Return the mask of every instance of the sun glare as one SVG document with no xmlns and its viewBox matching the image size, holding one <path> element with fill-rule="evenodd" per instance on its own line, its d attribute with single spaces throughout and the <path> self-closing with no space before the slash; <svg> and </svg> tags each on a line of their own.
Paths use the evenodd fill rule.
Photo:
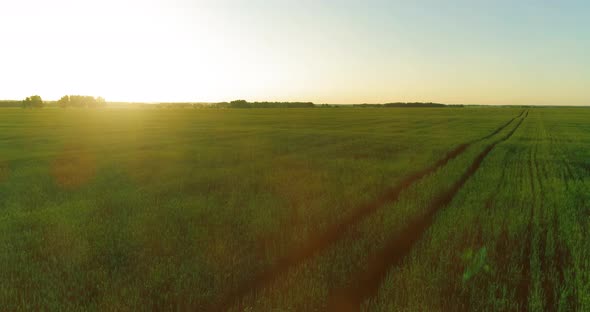
<svg viewBox="0 0 590 312">
<path fill-rule="evenodd" d="M 335 7 L 321 1 L 299 5 L 294 2 L 272 2 L 157 0 L 54 1 L 25 0 L 0 2 L 0 40 L 5 48 L 0 59 L 2 98 L 20 99 L 35 93 L 53 101 L 65 94 L 101 95 L 111 101 L 225 101 L 241 98 L 253 100 L 298 100 L 334 103 L 354 103 L 398 101 L 434 101 L 450 103 L 511 104 L 549 104 L 559 101 L 574 104 L 585 104 L 588 99 L 585 84 L 590 78 L 587 54 L 587 35 L 580 32 L 583 16 L 570 13 L 568 21 L 559 22 L 565 15 L 553 16 L 542 14 L 510 28 L 489 16 L 486 6 L 473 8 L 475 13 L 465 16 L 465 24 L 447 23 L 431 13 L 430 18 L 423 18 L 424 13 L 403 5 L 379 2 L 371 6 L 349 3 Z M 535 29 L 555 19 L 555 27 L 542 38 L 527 36 Z M 428 6 L 432 11 L 447 10 L 446 14 L 464 16 L 465 12 L 433 3 Z M 515 8 L 512 16 L 525 8 Z M 396 16 L 383 15 L 392 11 Z"/>
</svg>

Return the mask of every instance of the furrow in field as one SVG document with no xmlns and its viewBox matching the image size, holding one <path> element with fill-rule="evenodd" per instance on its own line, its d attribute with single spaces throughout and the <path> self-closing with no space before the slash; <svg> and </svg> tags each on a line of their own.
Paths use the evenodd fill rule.
<svg viewBox="0 0 590 312">
<path fill-rule="evenodd" d="M 531 273 L 531 258 L 533 239 L 533 233 L 534 207 L 536 203 L 536 196 L 532 159 L 532 151 L 529 152 L 528 171 L 530 187 L 530 191 L 532 195 L 531 205 L 529 207 L 527 226 L 525 231 L 524 246 L 523 252 L 521 256 L 521 271 L 520 280 L 517 287 L 516 294 L 519 309 L 524 310 L 528 309 L 529 297 L 532 282 Z M 526 206 L 522 208 L 528 207 Z"/>
<path fill-rule="evenodd" d="M 541 280 L 542 292 L 544 299 L 544 310 L 557 310 L 558 291 L 563 283 L 559 279 L 556 257 L 558 242 L 557 223 L 555 211 L 556 211 L 555 205 L 550 202 L 550 198 L 546 195 L 549 190 L 545 183 L 549 181 L 550 173 L 546 162 L 539 161 L 535 156 L 536 179 L 539 193 L 539 218 L 540 234 L 539 249 Z M 548 158 L 550 154 L 544 141 L 548 136 L 542 119 L 540 119 L 540 123 L 538 142 L 538 146 L 542 148 L 542 155 Z"/>
<path fill-rule="evenodd" d="M 321 252 L 340 239 L 345 235 L 346 231 L 362 221 L 366 217 L 374 212 L 381 207 L 394 202 L 399 198 L 400 194 L 418 181 L 435 172 L 444 166 L 450 161 L 459 156 L 470 146 L 475 143 L 490 138 L 499 133 L 523 115 L 524 109 L 521 113 L 496 129 L 490 134 L 478 139 L 465 143 L 459 145 L 449 152 L 443 157 L 430 166 L 420 171 L 414 173 L 406 177 L 397 185 L 384 193 L 376 199 L 357 208 L 340 222 L 330 227 L 322 234 L 316 237 L 311 241 L 307 242 L 304 246 L 290 253 L 279 260 L 271 267 L 249 280 L 240 287 L 223 296 L 221 301 L 215 304 L 209 309 L 215 311 L 226 310 L 235 302 L 252 291 L 263 287 L 275 279 L 290 268 Z M 516 130 L 514 128 L 510 135 Z"/>
<path fill-rule="evenodd" d="M 557 239 L 560 237 L 559 228 L 559 219 L 558 210 L 554 209 L 552 218 L 553 228 L 553 236 L 555 240 L 555 251 L 553 263 L 556 268 L 556 284 L 554 290 L 560 290 L 566 282 L 565 269 L 572 265 L 572 255 L 566 243 L 561 239 Z M 565 307 L 573 308 L 577 300 L 576 296 L 578 295 L 575 292 L 566 297 L 564 304 Z M 557 307 L 561 298 L 556 296 L 554 299 L 554 307 Z"/>
<path fill-rule="evenodd" d="M 544 205 L 545 199 L 543 194 L 545 194 L 545 188 L 540 174 L 542 169 L 539 166 L 539 162 L 535 160 L 535 164 L 537 172 L 537 184 L 539 188 L 540 199 L 539 203 L 540 221 L 540 245 L 539 249 L 540 257 L 540 270 L 542 273 L 542 287 L 545 300 L 544 304 L 546 309 L 553 308 L 555 304 L 554 293 L 554 282 L 551 273 L 553 272 L 555 263 L 547 251 L 552 242 L 548 241 L 556 238 L 556 236 L 550 236 L 549 231 L 553 228 L 554 224 L 550 222 L 547 209 L 549 209 L 548 205 Z"/>
<path fill-rule="evenodd" d="M 543 200 L 541 173 L 539 165 L 538 157 L 541 140 L 539 138 L 540 129 L 537 128 L 533 133 L 536 135 L 533 146 L 531 151 L 530 166 L 531 181 L 534 185 L 534 191 L 532 195 L 533 212 L 532 217 L 533 227 L 532 236 L 533 234 L 532 249 L 530 257 L 531 265 L 530 278 L 531 278 L 529 294 L 529 309 L 538 310 L 542 310 L 546 309 L 546 305 L 545 280 L 549 272 L 544 270 L 548 264 L 545 260 L 546 231 L 545 214 Z"/>
<path fill-rule="evenodd" d="M 542 289 L 545 300 L 544 305 L 546 309 L 552 310 L 556 308 L 555 290 L 559 288 L 560 282 L 554 278 L 557 276 L 552 273 L 556 272 L 556 264 L 554 255 L 555 251 L 553 250 L 550 255 L 547 249 L 555 242 L 556 236 L 554 236 L 553 228 L 554 224 L 550 220 L 546 220 L 541 224 L 540 245 L 539 249 L 541 262 L 540 266 L 540 270 L 542 273 Z"/>
<path fill-rule="evenodd" d="M 494 202 L 496 201 L 496 197 L 497 195 L 500 191 L 502 186 L 505 182 L 506 170 L 507 172 L 506 168 L 502 168 L 501 171 L 501 175 L 498 181 L 498 182 L 494 188 L 494 190 L 488 197 L 485 202 L 485 209 L 492 209 L 494 206 Z M 503 161 L 505 162 L 508 157 L 504 157 Z"/>
<path fill-rule="evenodd" d="M 454 197 L 472 175 L 477 171 L 488 154 L 493 150 L 496 145 L 509 139 L 521 125 L 526 117 L 526 115 L 520 119 L 516 126 L 503 137 L 487 146 L 474 160 L 458 180 L 452 186 L 448 191 L 440 195 L 434 199 L 426 210 L 425 215 L 409 222 L 397 237 L 387 243 L 383 249 L 369 257 L 369 260 L 365 271 L 359 272 L 352 280 L 351 287 L 344 289 L 338 289 L 333 292 L 329 301 L 328 311 L 359 311 L 361 305 L 364 300 L 374 295 L 377 291 L 381 282 L 390 268 L 398 264 L 408 254 L 412 247 L 422 236 L 425 231 L 432 223 L 436 212 L 451 202 Z"/>
<path fill-rule="evenodd" d="M 565 269 L 572 265 L 572 255 L 566 242 L 561 239 L 561 235 L 559 229 L 560 225 L 559 218 L 559 210 L 554 205 L 551 217 L 551 224 L 552 234 L 554 241 L 555 248 L 552 261 L 555 268 L 555 279 L 553 287 L 554 292 L 553 301 L 553 306 L 549 306 L 549 308 L 555 309 L 563 305 L 569 309 L 573 309 L 577 301 L 575 292 L 570 294 L 564 298 L 560 298 L 560 291 L 566 282 Z M 559 153 L 560 167 L 562 173 L 561 177 L 567 190 L 574 186 L 581 178 L 573 173 L 571 166 L 562 148 L 558 148 L 553 151 Z M 551 145 L 555 147 L 560 147 L 564 144 L 559 141 L 559 137 L 550 133 Z"/>
</svg>

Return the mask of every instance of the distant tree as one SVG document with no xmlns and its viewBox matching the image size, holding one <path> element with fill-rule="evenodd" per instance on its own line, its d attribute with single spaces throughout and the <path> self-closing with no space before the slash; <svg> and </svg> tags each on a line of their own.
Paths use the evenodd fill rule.
<svg viewBox="0 0 590 312">
<path fill-rule="evenodd" d="M 311 102 L 248 102 L 244 100 L 236 100 L 229 103 L 229 108 L 311 108 L 315 107 L 315 104 Z M 217 107 L 220 107 L 221 103 L 217 103 Z"/>
<path fill-rule="evenodd" d="M 34 95 L 30 97 L 27 97 L 22 103 L 23 108 L 39 108 L 43 107 L 43 102 L 42 98 L 38 95 Z"/>
<path fill-rule="evenodd" d="M 66 108 L 66 107 L 70 106 L 70 99 L 68 95 L 66 95 L 62 97 L 57 101 L 57 105 L 62 108 Z"/>
<path fill-rule="evenodd" d="M 249 103 L 245 100 L 234 100 L 229 103 L 229 106 L 232 108 L 247 108 L 251 107 Z"/>
<path fill-rule="evenodd" d="M 3 107 L 23 107 L 23 101 L 4 100 L 0 100 L 0 108 Z"/>
<path fill-rule="evenodd" d="M 22 107 L 25 108 L 31 108 L 31 101 L 30 97 L 27 97 L 26 99 L 22 101 Z"/>
<path fill-rule="evenodd" d="M 382 106 L 387 107 L 414 107 L 412 108 L 421 107 L 446 107 L 446 105 L 444 104 L 428 102 L 429 103 L 415 102 L 410 102 L 406 103 L 400 102 L 396 102 L 398 103 L 387 103 Z"/>
<path fill-rule="evenodd" d="M 213 107 L 218 108 L 222 108 L 224 109 L 230 107 L 228 102 L 218 102 L 220 103 L 215 103 L 213 106 Z"/>
<path fill-rule="evenodd" d="M 104 98 L 100 97 L 95 98 L 91 97 L 86 97 L 86 106 L 90 108 L 95 108 L 102 107 L 106 105 L 106 102 Z"/>
<path fill-rule="evenodd" d="M 67 107 L 94 108 L 99 107 L 103 107 L 107 104 L 104 98 L 100 97 L 95 98 L 91 96 L 69 95 L 65 95 L 61 99 L 57 101 L 57 105 L 64 108 Z"/>
</svg>

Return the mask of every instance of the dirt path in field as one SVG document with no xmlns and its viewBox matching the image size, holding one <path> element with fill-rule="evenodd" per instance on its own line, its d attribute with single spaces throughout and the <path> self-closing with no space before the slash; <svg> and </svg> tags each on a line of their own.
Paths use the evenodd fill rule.
<svg viewBox="0 0 590 312">
<path fill-rule="evenodd" d="M 225 294 L 220 301 L 207 310 L 214 311 L 223 311 L 238 303 L 245 295 L 263 287 L 291 268 L 321 252 L 343 237 L 348 229 L 359 223 L 367 216 L 373 213 L 381 207 L 394 202 L 398 199 L 401 192 L 426 176 L 431 174 L 447 164 L 448 162 L 462 154 L 468 147 L 477 142 L 482 141 L 491 137 L 502 131 L 525 113 L 524 109 L 519 115 L 514 117 L 507 122 L 496 129 L 490 134 L 478 139 L 459 145 L 449 152 L 443 157 L 430 166 L 420 171 L 413 173 L 405 178 L 396 186 L 388 190 L 371 202 L 367 203 L 352 210 L 350 214 L 337 223 L 331 226 L 322 233 L 301 247 L 281 258 L 271 267 L 266 270 L 259 273 L 239 287 Z"/>
<path fill-rule="evenodd" d="M 477 171 L 488 154 L 493 150 L 496 145 L 509 139 L 516 131 L 520 126 L 526 117 L 520 118 L 517 125 L 505 136 L 487 146 L 474 160 L 466 170 L 458 181 L 456 181 L 448 191 L 436 197 L 430 204 L 425 215 L 418 218 L 407 223 L 406 227 L 380 251 L 370 256 L 366 266 L 366 270 L 359 272 L 353 278 L 349 288 L 334 290 L 329 299 L 328 308 L 329 311 L 360 311 L 360 307 L 364 300 L 376 294 L 382 281 L 391 267 L 399 264 L 410 251 L 413 245 L 418 241 L 433 222 L 435 214 L 442 208 L 449 204 L 458 192 L 472 175 Z"/>
<path fill-rule="evenodd" d="M 490 138 L 497 134 L 512 123 L 515 119 L 522 117 L 522 116 L 525 112 L 525 110 L 522 110 L 520 114 L 515 117 L 514 117 L 508 121 L 508 122 L 497 129 L 493 132 L 486 136 L 480 139 L 473 142 L 479 141 L 482 141 L 486 139 Z M 528 111 L 526 111 L 527 117 L 528 115 Z"/>
</svg>

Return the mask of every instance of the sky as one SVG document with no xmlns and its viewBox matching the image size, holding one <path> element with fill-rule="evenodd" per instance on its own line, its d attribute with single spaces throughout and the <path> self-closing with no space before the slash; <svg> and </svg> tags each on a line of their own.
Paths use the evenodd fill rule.
<svg viewBox="0 0 590 312">
<path fill-rule="evenodd" d="M 0 0 L 0 99 L 20 99 L 37 93 L 47 100 L 55 100 L 66 94 L 102 96 L 109 101 L 138 101 L 159 102 L 178 101 L 211 102 L 245 99 L 251 101 L 312 101 L 316 103 L 378 103 L 412 101 L 471 104 L 590 105 L 590 2 L 586 1 L 424 0 L 409 1 L 243 0 Z"/>
</svg>

